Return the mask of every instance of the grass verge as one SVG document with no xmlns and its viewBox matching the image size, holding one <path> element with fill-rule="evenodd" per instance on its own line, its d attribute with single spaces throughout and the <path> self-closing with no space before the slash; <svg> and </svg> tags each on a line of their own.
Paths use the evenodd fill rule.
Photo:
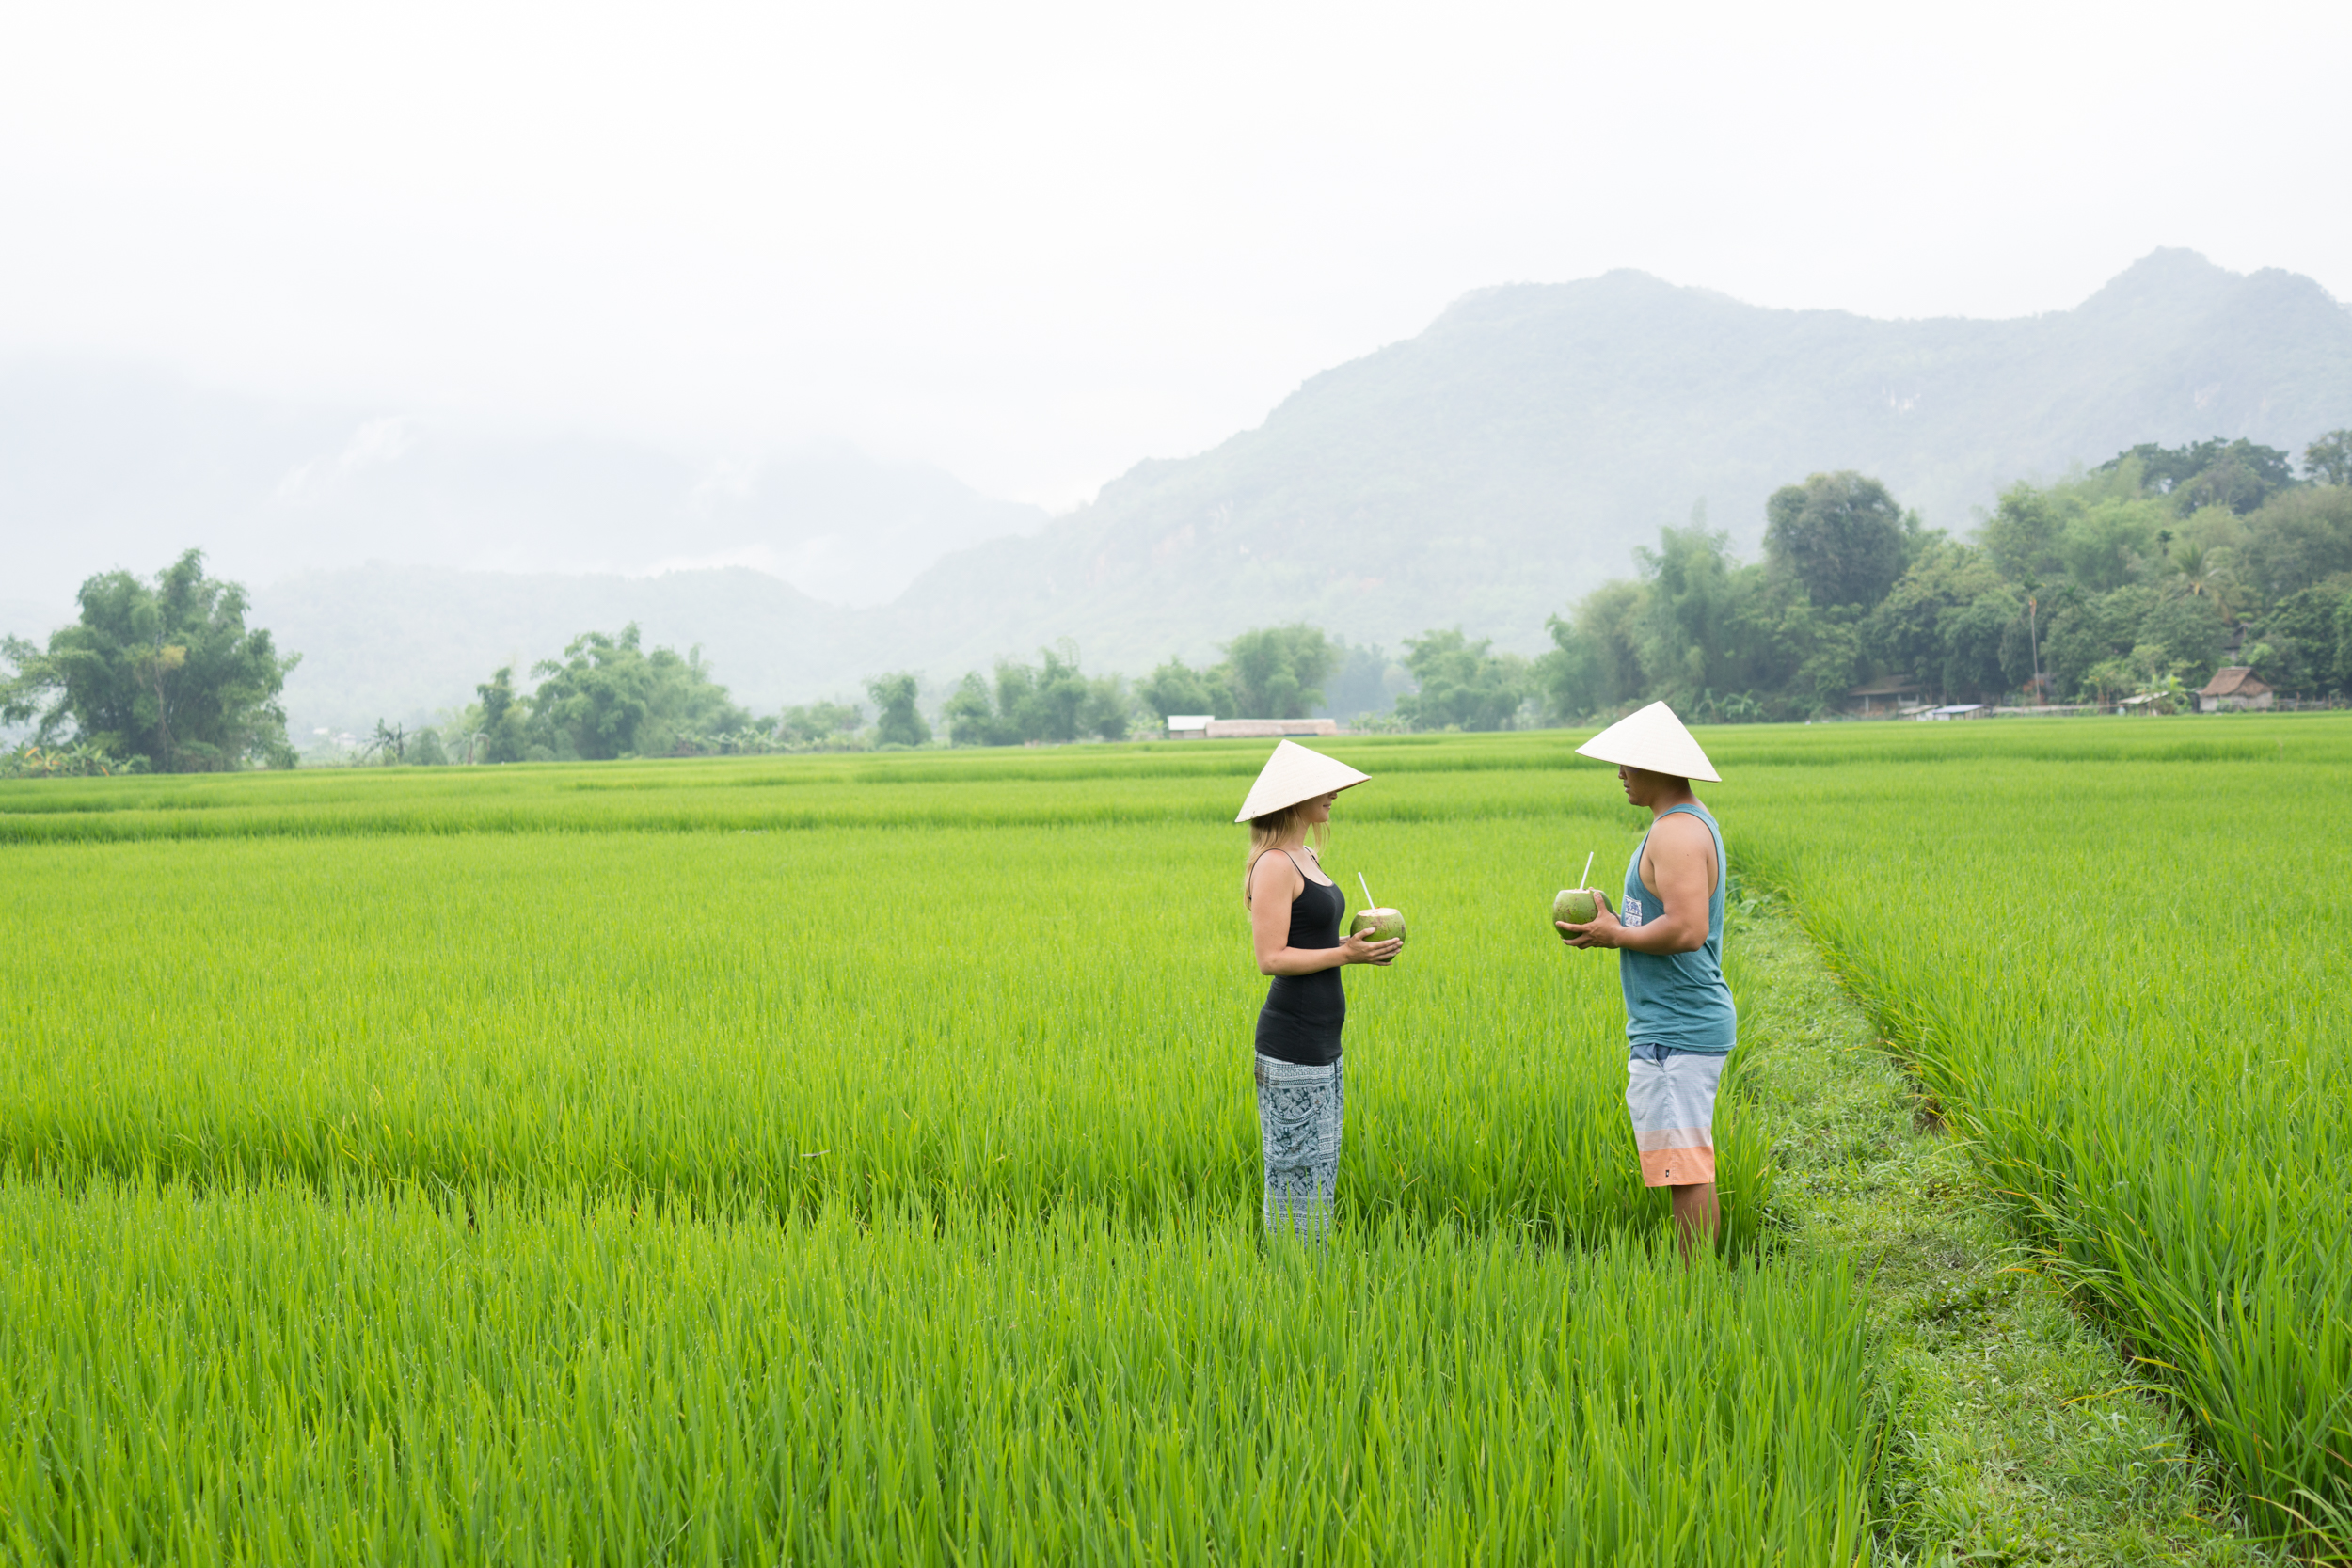
<svg viewBox="0 0 2352 1568">
<path fill-rule="evenodd" d="M 1742 1011 L 1739 1088 L 1761 1116 L 1779 1172 L 1771 1225 L 1798 1258 L 1846 1257 L 1864 1284 L 1870 1334 L 1882 1353 L 1880 1541 L 1885 1560 L 1908 1563 L 2265 1563 L 2288 1561 L 2285 1552 L 2253 1538 L 2178 1414 L 2042 1273 L 1983 1189 L 1965 1154 L 1780 899 L 1753 886 L 1738 889 L 1726 949 Z"/>
</svg>

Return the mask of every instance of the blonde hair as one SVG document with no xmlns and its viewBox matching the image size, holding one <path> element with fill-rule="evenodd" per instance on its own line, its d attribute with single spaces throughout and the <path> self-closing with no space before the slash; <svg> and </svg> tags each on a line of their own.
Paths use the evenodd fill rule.
<svg viewBox="0 0 2352 1568">
<path fill-rule="evenodd" d="M 1309 802 L 1301 801 L 1249 820 L 1251 859 L 1255 859 L 1285 839 L 1296 834 L 1304 841 L 1311 837 L 1319 854 L 1327 846 L 1328 822 L 1307 823 L 1304 809 Z"/>
</svg>

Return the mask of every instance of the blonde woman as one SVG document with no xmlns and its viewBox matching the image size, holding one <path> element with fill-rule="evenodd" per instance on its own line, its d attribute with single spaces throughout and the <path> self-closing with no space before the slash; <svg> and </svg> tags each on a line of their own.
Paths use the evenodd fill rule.
<svg viewBox="0 0 2352 1568">
<path fill-rule="evenodd" d="M 1367 780 L 1366 774 L 1289 741 L 1279 742 L 1235 818 L 1251 829 L 1251 854 L 1244 883 L 1258 969 L 1274 979 L 1256 1025 L 1256 1070 L 1264 1172 L 1263 1216 L 1269 1231 L 1287 1225 L 1319 1242 L 1328 1233 L 1341 1145 L 1343 1103 L 1341 1050 L 1346 1001 L 1339 971 L 1347 964 L 1390 964 L 1403 943 L 1341 935 L 1347 899 L 1321 868 L 1318 852 L 1337 793 Z"/>
</svg>

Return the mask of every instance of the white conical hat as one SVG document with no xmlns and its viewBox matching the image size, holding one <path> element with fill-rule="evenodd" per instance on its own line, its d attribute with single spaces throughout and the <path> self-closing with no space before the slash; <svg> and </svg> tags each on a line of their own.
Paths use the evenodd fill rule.
<svg viewBox="0 0 2352 1568">
<path fill-rule="evenodd" d="M 1286 739 L 1279 741 L 1248 792 L 1235 822 L 1246 822 L 1328 792 L 1342 790 L 1368 781 L 1369 776 L 1337 760 Z"/>
<path fill-rule="evenodd" d="M 1651 704 L 1613 724 L 1577 749 L 1579 754 L 1676 777 L 1720 783 L 1720 777 L 1696 741 L 1665 702 Z"/>
</svg>

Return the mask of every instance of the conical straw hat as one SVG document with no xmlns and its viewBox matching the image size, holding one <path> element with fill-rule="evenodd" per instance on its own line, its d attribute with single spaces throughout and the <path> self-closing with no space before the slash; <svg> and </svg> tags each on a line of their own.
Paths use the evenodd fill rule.
<svg viewBox="0 0 2352 1568">
<path fill-rule="evenodd" d="M 1719 783 L 1721 778 L 1696 741 L 1663 701 L 1647 705 L 1599 733 L 1577 750 L 1579 754 L 1666 775 Z"/>
<path fill-rule="evenodd" d="M 1369 776 L 1341 762 L 1286 739 L 1279 741 L 1248 793 L 1235 820 L 1243 823 L 1331 791 L 1342 790 L 1368 781 Z"/>
</svg>

